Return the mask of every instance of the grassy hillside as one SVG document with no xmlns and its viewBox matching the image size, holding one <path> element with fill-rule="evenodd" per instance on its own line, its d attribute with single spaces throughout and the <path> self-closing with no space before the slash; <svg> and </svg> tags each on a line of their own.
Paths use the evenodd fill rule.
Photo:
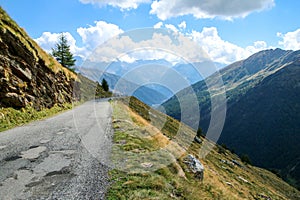
<svg viewBox="0 0 300 200">
<path fill-rule="evenodd" d="M 232 148 L 236 149 L 240 154 L 248 154 L 257 166 L 259 166 L 277 171 L 286 180 L 300 189 L 300 153 L 299 149 L 300 137 L 300 103 L 299 105 L 300 97 L 300 64 L 293 63 L 266 78 L 254 88 L 248 91 L 247 94 L 240 98 L 239 101 L 228 109 L 226 120 L 222 135 L 219 139 L 220 143 L 225 143 Z"/>
<path fill-rule="evenodd" d="M 202 199 L 300 199 L 300 193 L 272 173 L 262 169 L 248 165 L 242 163 L 238 156 L 219 146 L 215 146 L 211 152 L 203 159 L 200 159 L 205 168 L 203 181 L 198 180 L 184 162 L 187 154 L 191 154 L 198 158 L 200 158 L 199 154 L 202 145 L 194 142 L 190 145 L 186 140 L 190 140 L 196 134 L 192 129 L 165 115 L 157 111 L 151 109 L 141 102 L 134 98 L 127 99 L 112 100 L 113 111 L 114 143 L 112 155 L 112 159 L 117 166 L 123 164 L 121 169 L 116 169 L 111 171 L 112 185 L 107 195 L 107 199 Z M 214 145 L 204 138 L 200 138 L 205 142 L 211 145 Z M 240 166 L 232 162 L 240 163 Z"/>
<path fill-rule="evenodd" d="M 257 53 L 245 60 L 237 62 L 225 68 L 220 71 L 226 89 L 227 103 L 227 114 L 225 124 L 221 136 L 218 141 L 220 144 L 224 143 L 230 148 L 235 150 L 239 155 L 244 154 L 248 154 L 255 165 L 273 170 L 280 175 L 291 184 L 299 188 L 300 181 L 299 166 L 300 153 L 298 148 L 300 141 L 299 128 L 300 112 L 299 103 L 300 99 L 300 95 L 299 79 L 300 73 L 299 69 L 300 51 L 286 51 L 279 49 L 268 50 Z M 204 80 L 192 86 L 197 95 L 199 104 L 201 108 L 201 119 L 199 123 L 202 128 L 206 131 L 210 121 L 210 113 L 211 107 L 210 97 Z M 168 114 L 180 120 L 181 110 L 178 103 L 177 97 L 173 96 L 170 100 L 163 104 Z M 176 95 L 182 97 L 188 106 L 190 97 L 189 90 L 183 90 Z M 215 79 L 215 74 L 207 78 L 211 81 Z M 212 88 L 212 95 L 215 94 L 218 88 Z"/>
</svg>

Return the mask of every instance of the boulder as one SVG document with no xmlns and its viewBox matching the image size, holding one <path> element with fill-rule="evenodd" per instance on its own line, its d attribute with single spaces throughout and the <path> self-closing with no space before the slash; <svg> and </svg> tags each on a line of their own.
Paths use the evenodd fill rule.
<svg viewBox="0 0 300 200">
<path fill-rule="evenodd" d="M 233 163 L 239 167 L 243 167 L 241 163 L 240 163 L 236 160 L 232 160 L 232 164 Z"/>
<path fill-rule="evenodd" d="M 199 137 L 195 136 L 194 141 L 197 143 L 201 144 L 202 142 L 202 141 Z"/>
<path fill-rule="evenodd" d="M 195 174 L 195 177 L 201 181 L 203 181 L 204 173 L 204 167 L 198 159 L 193 156 L 193 155 L 190 154 L 185 157 L 184 162 L 188 166 L 190 171 Z"/>
</svg>

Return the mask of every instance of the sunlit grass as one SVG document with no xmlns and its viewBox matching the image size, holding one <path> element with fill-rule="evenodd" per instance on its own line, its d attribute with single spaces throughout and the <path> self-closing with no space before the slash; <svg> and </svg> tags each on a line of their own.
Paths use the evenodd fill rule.
<svg viewBox="0 0 300 200">
<path fill-rule="evenodd" d="M 29 107 L 23 108 L 19 110 L 12 108 L 0 108 L 0 131 L 3 131 L 14 127 L 23 125 L 28 123 L 32 121 L 38 120 L 55 115 L 63 111 L 71 109 L 74 106 L 70 103 L 66 103 L 61 106 L 55 105 L 51 108 L 50 109 L 46 108 L 39 111 L 35 110 L 33 107 Z"/>
</svg>

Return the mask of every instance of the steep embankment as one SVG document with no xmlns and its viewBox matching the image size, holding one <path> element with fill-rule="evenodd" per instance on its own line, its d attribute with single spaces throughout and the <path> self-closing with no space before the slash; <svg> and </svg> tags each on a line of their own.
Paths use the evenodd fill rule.
<svg viewBox="0 0 300 200">
<path fill-rule="evenodd" d="M 56 60 L 41 49 L 26 33 L 23 29 L 21 29 L 0 7 L 0 100 L 0 131 L 4 130 L 35 120 L 49 116 L 72 107 L 72 102 L 82 100 L 86 100 L 101 97 L 111 96 L 112 94 L 103 90 L 101 86 L 95 82 L 79 74 L 78 75 L 59 64 Z"/>
<path fill-rule="evenodd" d="M 215 146 L 208 155 L 200 160 L 204 167 L 204 171 L 203 182 L 198 175 L 193 173 L 190 167 L 191 163 L 187 159 L 188 155 L 192 155 L 199 159 L 204 144 L 210 146 L 214 144 L 201 136 L 202 144 L 195 142 L 190 143 L 186 141 L 193 139 L 196 133 L 191 129 L 185 125 L 180 123 L 172 118 L 152 109 L 135 98 L 115 100 L 112 102 L 113 110 L 114 144 L 112 150 L 112 161 L 119 170 L 111 170 L 111 176 L 114 181 L 108 193 L 108 199 L 222 199 L 300 199 L 300 193 L 279 178 L 274 174 L 265 170 L 242 163 L 238 156 L 225 149 L 220 146 Z"/>
<path fill-rule="evenodd" d="M 56 104 L 62 104 L 71 102 L 73 97 L 77 98 L 77 95 L 73 96 L 73 84 L 77 76 L 74 73 L 63 67 L 52 57 L 45 52 L 27 35 L 25 31 L 18 26 L 5 12 L 1 7 L 0 9 L 0 89 L 0 107 L 6 107 L 21 108 L 30 105 L 37 109 L 49 108 Z"/>
<path fill-rule="evenodd" d="M 300 98 L 300 78 L 300 67 L 299 63 L 300 59 L 300 51 L 286 51 L 279 49 L 263 51 L 253 55 L 245 60 L 232 64 L 220 71 L 223 79 L 226 90 L 227 102 L 227 115 L 224 127 L 219 142 L 225 144 L 240 154 L 248 154 L 255 165 L 275 170 L 285 178 L 290 183 L 299 187 L 300 176 L 297 169 L 299 168 L 299 149 L 300 137 L 299 132 L 300 110 L 299 106 Z M 201 108 L 201 115 L 200 126 L 206 130 L 210 120 L 210 100 L 205 81 L 192 85 L 197 94 Z M 164 104 L 168 113 L 177 118 L 180 116 L 180 109 L 174 97 Z M 191 95 L 184 90 L 176 95 L 186 96 Z M 215 75 L 213 75 L 207 79 L 213 80 Z"/>
<path fill-rule="evenodd" d="M 220 143 L 225 143 L 232 148 L 236 149 L 240 153 L 248 154 L 256 165 L 278 171 L 283 177 L 291 183 L 300 188 L 300 177 L 299 166 L 300 153 L 299 149 L 300 137 L 300 78 L 300 63 L 293 62 L 280 70 L 264 79 L 255 87 L 251 89 L 233 105 L 229 107 L 225 125 L 220 139 Z"/>
</svg>

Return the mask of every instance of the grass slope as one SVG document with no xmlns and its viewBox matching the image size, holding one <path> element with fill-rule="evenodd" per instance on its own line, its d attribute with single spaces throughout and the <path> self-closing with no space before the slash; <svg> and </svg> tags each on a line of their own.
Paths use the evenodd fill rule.
<svg viewBox="0 0 300 200">
<path fill-rule="evenodd" d="M 281 175 L 284 179 L 294 186 L 300 189 L 300 153 L 299 149 L 300 137 L 299 133 L 300 127 L 300 108 L 299 104 L 300 100 L 300 51 L 286 51 L 279 49 L 267 50 L 256 53 L 245 60 L 234 63 L 220 70 L 226 91 L 227 103 L 226 119 L 222 133 L 218 141 L 219 144 L 225 144 L 240 155 L 248 154 L 254 165 L 269 169 Z M 199 124 L 205 133 L 211 121 L 211 105 L 210 96 L 205 81 L 200 81 L 192 86 L 198 98 L 201 118 Z M 162 105 L 168 114 L 173 117 L 180 120 L 181 111 L 186 110 L 191 103 L 191 90 L 185 89 Z M 217 80 L 213 74 L 206 81 Z M 219 94 L 213 90 L 219 89 L 212 87 L 211 94 Z M 177 97 L 185 104 L 179 105 Z M 189 125 L 196 126 L 191 119 Z"/>
<path fill-rule="evenodd" d="M 12 108 L 0 108 L 0 132 L 3 131 L 7 130 L 14 127 L 23 125 L 36 120 L 44 119 L 44 118 L 52 116 L 66 110 L 73 108 L 72 104 L 71 103 L 67 103 L 62 106 L 60 106 L 56 105 L 51 108 L 50 109 L 46 108 L 40 111 L 35 110 L 33 107 L 29 107 L 23 108 L 19 110 Z"/>
<path fill-rule="evenodd" d="M 151 109 L 141 102 L 134 98 L 114 100 L 112 103 L 113 109 L 114 144 L 112 154 L 112 159 L 116 166 L 123 164 L 122 168 L 111 170 L 110 175 L 113 182 L 107 195 L 107 199 L 222 199 L 300 199 L 300 192 L 293 188 L 270 172 L 253 166 L 242 164 L 242 167 L 232 164 L 232 159 L 242 163 L 238 156 L 219 146 L 215 146 L 213 150 L 201 161 L 205 168 L 203 183 L 195 178 L 184 162 L 184 157 L 188 154 L 192 154 L 199 158 L 200 144 L 193 143 L 189 145 L 183 140 L 192 138 L 196 134 L 192 129 L 165 115 L 157 111 Z M 162 153 L 152 153 L 154 152 L 164 152 Z M 178 135 L 182 136 L 179 140 Z"/>
</svg>

